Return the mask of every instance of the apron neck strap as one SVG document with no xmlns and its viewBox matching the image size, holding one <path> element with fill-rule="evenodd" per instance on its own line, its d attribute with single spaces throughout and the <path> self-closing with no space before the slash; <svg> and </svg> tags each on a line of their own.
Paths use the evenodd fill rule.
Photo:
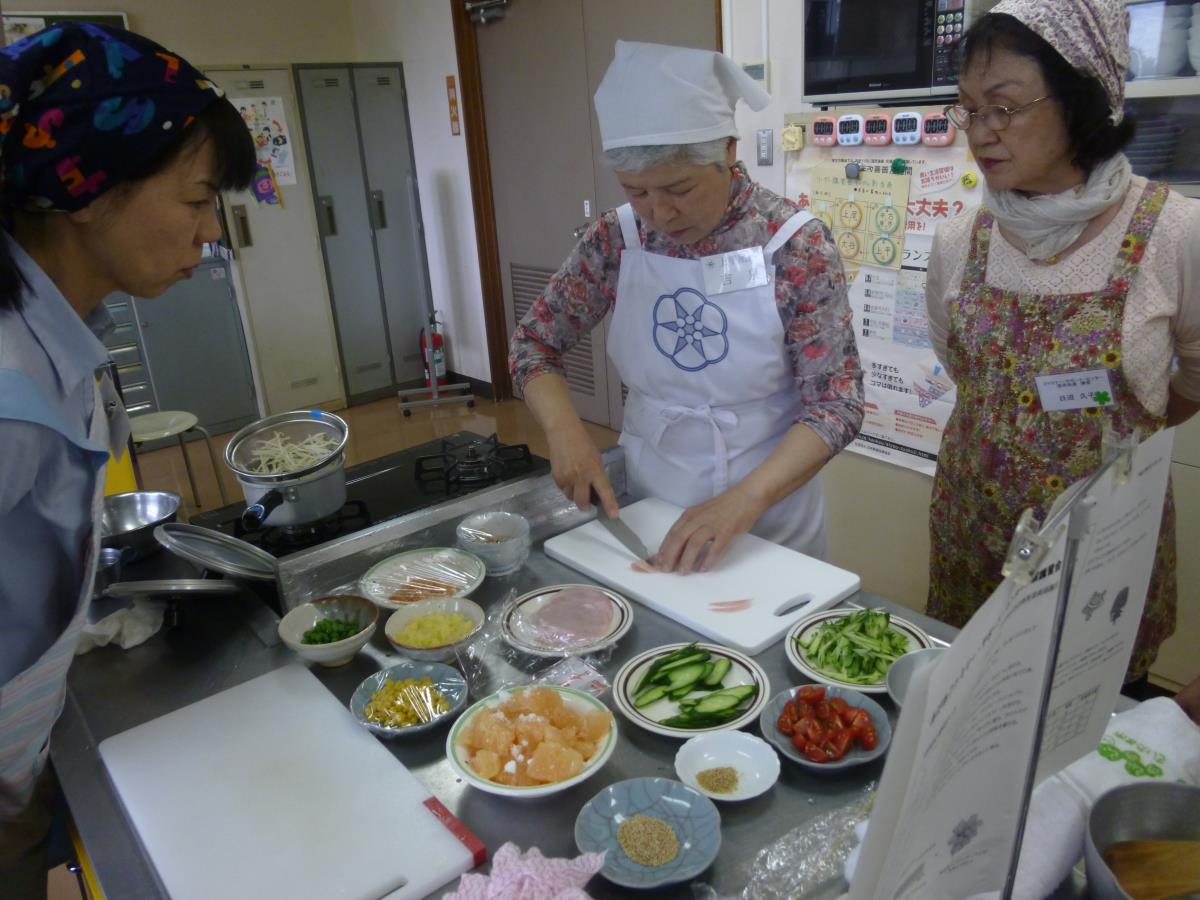
<svg viewBox="0 0 1200 900">
<path fill-rule="evenodd" d="M 633 210 L 631 204 L 625 204 L 617 208 L 617 213 L 622 235 L 626 249 L 637 249 L 641 247 L 641 241 Z"/>
<path fill-rule="evenodd" d="M 768 264 L 772 263 L 775 252 L 782 248 L 800 229 L 815 217 L 811 212 L 803 211 L 795 214 L 784 222 L 764 247 L 764 254 L 765 260 Z"/>
</svg>

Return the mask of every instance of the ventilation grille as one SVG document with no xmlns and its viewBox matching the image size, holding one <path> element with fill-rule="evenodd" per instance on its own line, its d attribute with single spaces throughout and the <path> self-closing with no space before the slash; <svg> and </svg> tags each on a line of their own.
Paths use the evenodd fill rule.
<svg viewBox="0 0 1200 900">
<path fill-rule="evenodd" d="M 592 336 L 589 331 L 563 358 L 568 385 L 573 390 L 588 397 L 596 397 L 596 379 Z M 513 301 L 516 324 L 522 319 L 544 290 L 555 270 L 538 267 L 512 264 L 510 269 L 513 291 Z"/>
<path fill-rule="evenodd" d="M 392 86 L 392 81 L 391 77 L 386 75 L 377 76 L 376 81 L 377 85 L 383 87 Z"/>
<path fill-rule="evenodd" d="M 336 88 L 340 86 L 340 79 L 337 77 L 324 77 L 319 79 L 315 83 L 315 87 Z"/>
</svg>

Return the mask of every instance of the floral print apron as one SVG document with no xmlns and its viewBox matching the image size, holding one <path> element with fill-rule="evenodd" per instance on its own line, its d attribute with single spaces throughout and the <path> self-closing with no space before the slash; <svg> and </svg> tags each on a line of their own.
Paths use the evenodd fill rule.
<svg viewBox="0 0 1200 900">
<path fill-rule="evenodd" d="M 1166 419 L 1143 408 L 1121 370 L 1124 302 L 1169 192 L 1166 184 L 1150 182 L 1140 198 L 1104 289 L 1094 292 L 1034 296 L 986 285 L 987 260 L 994 219 L 985 209 L 977 213 L 959 297 L 950 309 L 949 366 L 957 380 L 958 399 L 943 437 L 933 489 L 930 522 L 931 547 L 928 615 L 961 628 L 998 585 L 1013 530 L 1023 509 L 1031 507 L 1043 519 L 1064 487 L 1091 474 L 1100 466 L 1102 426 L 1107 420 L 1116 433 L 1129 434 L 1138 427 L 1144 437 L 1164 427 Z M 1128 672 L 1133 679 L 1148 671 L 1159 646 L 1174 631 L 1176 603 L 1176 552 L 1173 496 L 1168 486 L 1151 584 Z M 1111 406 L 1065 411 L 1043 410 L 1034 377 L 1039 374 L 1108 368 L 1113 393 Z"/>
</svg>

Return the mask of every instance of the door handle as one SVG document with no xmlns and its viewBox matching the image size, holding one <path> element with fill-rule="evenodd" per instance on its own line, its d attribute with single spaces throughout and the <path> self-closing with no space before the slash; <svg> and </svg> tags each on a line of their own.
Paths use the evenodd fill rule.
<svg viewBox="0 0 1200 900">
<path fill-rule="evenodd" d="M 318 218 L 319 229 L 322 237 L 337 236 L 337 228 L 333 197 L 328 195 L 323 195 L 318 197 L 318 207 L 320 214 Z"/>
<path fill-rule="evenodd" d="M 413 235 L 423 235 L 423 226 L 420 212 L 419 199 L 416 179 L 414 175 L 409 175 L 407 179 L 407 183 L 410 201 L 410 216 L 412 221 Z"/>
<path fill-rule="evenodd" d="M 252 247 L 253 244 L 246 206 L 241 204 L 232 206 L 232 212 L 237 233 L 239 246 L 243 248 Z"/>
<path fill-rule="evenodd" d="M 373 230 L 380 230 L 388 228 L 385 202 L 382 190 L 371 190 L 370 195 L 371 204 L 369 208 L 370 210 L 371 226 Z"/>
<path fill-rule="evenodd" d="M 581 225 L 575 228 L 572 233 L 574 238 L 577 240 L 581 239 L 588 229 L 591 227 L 592 223 L 588 222 Z"/>
</svg>

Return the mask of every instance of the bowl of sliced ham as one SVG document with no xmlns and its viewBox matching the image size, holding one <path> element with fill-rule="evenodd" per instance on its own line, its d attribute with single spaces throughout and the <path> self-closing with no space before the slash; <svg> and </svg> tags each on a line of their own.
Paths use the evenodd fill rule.
<svg viewBox="0 0 1200 900">
<path fill-rule="evenodd" d="M 628 632 L 633 620 L 633 612 L 628 600 L 616 592 L 592 585 L 580 584 L 565 584 L 541 588 L 518 597 L 503 610 L 500 620 L 500 630 L 505 640 L 516 649 L 530 655 L 546 657 L 576 655 L 593 653 L 613 645 Z"/>
</svg>

